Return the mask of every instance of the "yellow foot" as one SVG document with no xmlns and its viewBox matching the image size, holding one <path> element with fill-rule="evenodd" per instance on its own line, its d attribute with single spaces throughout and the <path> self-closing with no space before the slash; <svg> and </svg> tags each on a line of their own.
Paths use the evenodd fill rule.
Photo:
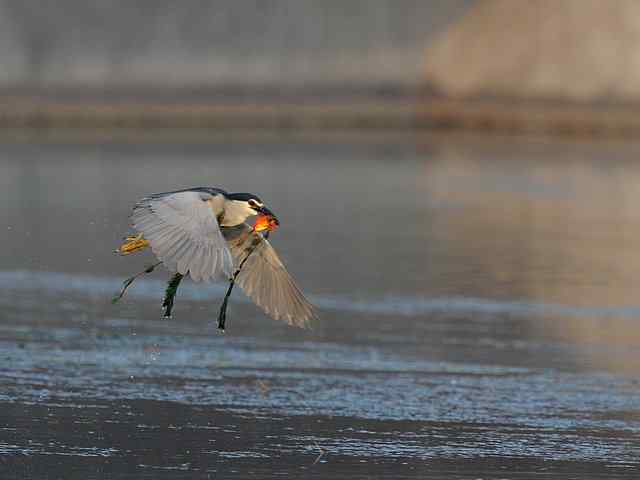
<svg viewBox="0 0 640 480">
<path fill-rule="evenodd" d="M 149 242 L 145 239 L 144 239 L 142 234 L 135 236 L 130 236 L 126 237 L 125 242 L 114 252 L 122 255 L 126 255 L 140 251 L 149 246 Z"/>
</svg>

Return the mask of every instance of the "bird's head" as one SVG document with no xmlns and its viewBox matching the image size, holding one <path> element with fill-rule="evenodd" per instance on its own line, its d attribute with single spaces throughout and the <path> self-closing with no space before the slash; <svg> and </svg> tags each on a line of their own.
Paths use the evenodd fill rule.
<svg viewBox="0 0 640 480">
<path fill-rule="evenodd" d="M 242 223 L 246 218 L 257 215 L 263 215 L 272 218 L 277 222 L 277 218 L 273 212 L 265 206 L 261 199 L 254 194 L 246 193 L 232 193 L 227 196 L 229 205 L 225 206 L 225 217 L 232 222 Z"/>
</svg>

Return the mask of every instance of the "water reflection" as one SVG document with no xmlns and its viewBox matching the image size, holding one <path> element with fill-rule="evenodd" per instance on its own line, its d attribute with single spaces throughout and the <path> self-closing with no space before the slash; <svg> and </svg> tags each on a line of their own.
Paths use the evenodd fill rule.
<svg viewBox="0 0 640 480">
<path fill-rule="evenodd" d="M 456 278 L 465 277 L 488 296 L 524 299 L 538 303 L 595 307 L 593 312 L 586 311 L 582 321 L 530 322 L 528 328 L 551 328 L 561 338 L 577 342 L 593 353 L 593 344 L 603 343 L 632 347 L 640 344 L 640 324 L 633 317 L 622 321 L 606 311 L 597 312 L 598 307 L 627 308 L 634 312 L 638 304 L 636 288 L 640 279 L 640 249 L 636 248 L 640 230 L 640 214 L 634 206 L 640 197 L 640 167 L 636 161 L 638 145 L 594 144 L 561 144 L 526 142 L 515 145 L 445 145 L 426 169 L 426 192 L 440 202 L 456 206 L 448 217 L 442 217 L 438 227 L 446 233 L 449 261 L 460 269 Z M 612 358 L 597 357 L 605 365 L 635 370 L 639 365 L 630 351 Z"/>
</svg>

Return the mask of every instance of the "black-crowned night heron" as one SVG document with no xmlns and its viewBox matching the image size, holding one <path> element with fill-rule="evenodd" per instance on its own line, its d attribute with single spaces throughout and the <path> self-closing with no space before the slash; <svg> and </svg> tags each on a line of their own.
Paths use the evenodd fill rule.
<svg viewBox="0 0 640 480">
<path fill-rule="evenodd" d="M 314 308 L 305 297 L 285 268 L 275 251 L 262 233 L 271 231 L 279 225 L 277 218 L 256 195 L 245 193 L 228 193 L 222 189 L 210 187 L 199 187 L 169 192 L 154 194 L 144 198 L 135 204 L 130 222 L 138 234 L 129 238 L 117 251 L 122 254 L 133 253 L 149 246 L 160 262 L 170 271 L 175 273 L 172 281 L 177 280 L 173 294 L 182 277 L 188 275 L 196 282 L 220 279 L 228 279 L 239 284 L 246 294 L 271 317 L 299 327 L 308 327 L 315 316 Z M 248 218 L 259 215 L 254 227 L 244 223 Z M 168 310 L 174 305 L 172 296 Z"/>
</svg>

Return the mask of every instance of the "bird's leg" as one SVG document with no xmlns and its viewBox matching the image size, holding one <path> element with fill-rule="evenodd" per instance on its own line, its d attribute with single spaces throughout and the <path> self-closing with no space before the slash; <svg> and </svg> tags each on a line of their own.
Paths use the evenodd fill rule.
<svg viewBox="0 0 640 480">
<path fill-rule="evenodd" d="M 249 257 L 260 243 L 257 238 L 255 238 L 249 249 L 247 254 L 238 267 L 231 278 L 228 288 L 220 308 L 218 319 L 218 330 L 225 331 L 226 313 L 229 298 L 233 289 L 235 282 L 243 267 Z M 269 232 L 268 230 L 264 235 L 262 235 L 265 239 L 268 238 Z"/>
<path fill-rule="evenodd" d="M 123 297 L 127 290 L 136 279 L 143 275 L 153 272 L 157 266 L 158 266 L 163 262 L 158 262 L 158 263 L 151 265 L 147 267 L 142 271 L 124 280 L 122 289 L 121 289 L 120 293 L 112 298 L 112 303 L 116 303 Z"/>
<path fill-rule="evenodd" d="M 253 250 L 252 248 L 247 255 L 243 260 L 238 268 L 234 273 L 230 280 L 229 285 L 220 308 L 218 320 L 218 329 L 225 331 L 226 313 L 228 304 L 228 300 L 235 284 L 235 282 L 244 264 Z"/>
<path fill-rule="evenodd" d="M 235 284 L 235 281 L 240 272 L 241 269 L 247 259 L 253 250 L 251 250 L 245 258 L 238 268 L 234 273 L 231 279 L 227 290 L 220 308 L 218 319 L 218 329 L 225 331 L 226 313 L 229 298 Z"/>
<path fill-rule="evenodd" d="M 175 273 L 171 278 L 168 283 L 165 292 L 165 294 L 162 305 L 165 309 L 164 316 L 166 318 L 170 318 L 171 314 L 174 304 L 174 300 L 179 286 L 184 276 L 179 273 Z"/>
<path fill-rule="evenodd" d="M 232 278 L 220 308 L 218 319 L 218 327 L 221 331 L 225 331 L 226 314 L 228 299 L 230 295 L 233 288 L 234 283 L 234 279 Z"/>
</svg>

